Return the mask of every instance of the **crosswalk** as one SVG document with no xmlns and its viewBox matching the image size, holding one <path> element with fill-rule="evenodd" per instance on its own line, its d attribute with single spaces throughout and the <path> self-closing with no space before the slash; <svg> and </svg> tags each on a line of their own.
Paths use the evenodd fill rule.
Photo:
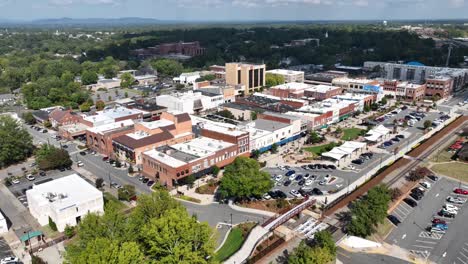
<svg viewBox="0 0 468 264">
<path fill-rule="evenodd" d="M 424 231 L 422 231 L 419 235 L 420 238 L 427 238 L 431 239 L 440 240 L 443 236 L 444 235 L 439 233 L 435 233 Z"/>
<path fill-rule="evenodd" d="M 456 258 L 453 263 L 454 264 L 468 264 L 468 243 L 464 243 L 462 248 L 460 250 Z"/>
</svg>

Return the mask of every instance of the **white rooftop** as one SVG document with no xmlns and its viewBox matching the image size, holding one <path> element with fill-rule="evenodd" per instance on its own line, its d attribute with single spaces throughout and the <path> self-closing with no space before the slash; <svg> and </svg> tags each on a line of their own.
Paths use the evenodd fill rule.
<svg viewBox="0 0 468 264">
<path fill-rule="evenodd" d="M 186 153 L 200 157 L 203 157 L 211 155 L 218 151 L 234 145 L 234 144 L 227 142 L 213 139 L 205 137 L 199 137 L 187 142 L 177 144 L 170 146 L 173 148 Z"/>
<path fill-rule="evenodd" d="M 147 113 L 146 112 L 141 110 L 135 109 L 130 109 L 125 107 L 119 106 L 114 108 L 109 109 L 105 109 L 102 111 L 97 112 L 97 115 L 102 115 L 110 118 L 115 119 L 131 115 L 143 113 Z"/>
<path fill-rule="evenodd" d="M 125 127 L 129 126 L 134 125 L 134 121 L 132 120 L 125 120 L 119 122 L 111 123 L 95 127 L 89 128 L 87 130 L 93 133 L 104 133 L 104 132 L 119 128 L 120 127 Z"/>
<path fill-rule="evenodd" d="M 302 90 L 313 87 L 311 84 L 295 82 L 290 82 L 292 83 L 287 83 L 279 85 L 273 87 L 271 87 L 276 89 L 291 90 Z"/>
<path fill-rule="evenodd" d="M 153 149 L 154 150 L 150 150 L 143 153 L 155 160 L 165 164 L 174 168 L 176 168 L 184 165 L 187 164 L 187 163 L 172 157 L 168 155 Z"/>
<path fill-rule="evenodd" d="M 174 124 L 174 122 L 164 119 L 160 119 L 160 120 L 149 122 L 140 122 L 139 124 L 144 126 L 145 127 L 149 129 L 155 129 L 157 128 L 169 126 Z"/>
<path fill-rule="evenodd" d="M 302 71 L 297 71 L 282 69 L 272 69 L 274 70 L 269 70 L 265 72 L 268 73 L 283 75 L 291 75 L 304 74 L 304 72 Z"/>
<path fill-rule="evenodd" d="M 224 134 L 234 136 L 239 136 L 246 133 L 247 132 L 243 131 L 235 125 L 221 122 L 217 122 L 207 119 L 196 116 L 191 115 L 192 125 L 199 125 L 203 128 L 208 130 L 213 131 Z"/>
<path fill-rule="evenodd" d="M 332 90 L 339 89 L 339 87 L 335 86 L 327 85 L 319 84 L 321 85 L 317 85 L 311 86 L 305 90 L 310 91 L 314 91 L 320 93 L 325 93 Z"/>
<path fill-rule="evenodd" d="M 49 204 L 56 211 L 62 210 L 68 207 L 85 203 L 90 200 L 95 200 L 97 197 L 102 196 L 102 192 L 76 174 L 72 174 L 58 179 L 37 185 L 33 185 L 33 189 L 27 190 L 28 199 L 34 199 L 38 205 L 44 205 Z"/>
</svg>

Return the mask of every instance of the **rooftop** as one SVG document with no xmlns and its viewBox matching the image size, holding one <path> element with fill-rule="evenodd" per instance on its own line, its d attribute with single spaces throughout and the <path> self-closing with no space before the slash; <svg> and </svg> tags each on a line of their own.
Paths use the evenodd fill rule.
<svg viewBox="0 0 468 264">
<path fill-rule="evenodd" d="M 272 88 L 276 89 L 293 90 L 302 90 L 307 89 L 313 87 L 312 85 L 306 83 L 292 82 L 291 83 L 287 83 L 279 85 L 272 87 Z"/>
<path fill-rule="evenodd" d="M 302 71 L 298 71 L 282 69 L 276 69 L 272 70 L 269 70 L 265 72 L 268 73 L 283 75 L 291 75 L 304 74 L 304 72 Z"/>
<path fill-rule="evenodd" d="M 102 192 L 97 189 L 92 185 L 76 174 L 67 176 L 37 185 L 33 185 L 33 188 L 26 192 L 29 199 L 34 199 L 36 203 L 42 206 L 48 204 L 56 211 L 63 210 L 73 206 L 78 206 L 88 201 L 96 199 L 96 197 L 102 197 Z"/>
<path fill-rule="evenodd" d="M 191 116 L 192 121 L 192 125 L 198 125 L 202 128 L 212 131 L 228 135 L 235 136 L 240 136 L 246 133 L 246 132 L 239 129 L 236 125 L 225 123 L 220 122 L 216 122 L 211 120 L 195 116 Z"/>
<path fill-rule="evenodd" d="M 154 129 L 174 125 L 174 122 L 164 119 L 160 119 L 160 120 L 149 122 L 141 122 L 137 124 L 139 124 L 149 129 Z"/>
<path fill-rule="evenodd" d="M 99 126 L 86 129 L 92 133 L 102 134 L 108 131 L 114 130 L 122 127 L 126 127 L 134 125 L 134 121 L 132 120 L 123 120 L 123 121 L 106 124 Z"/>
<path fill-rule="evenodd" d="M 276 130 L 284 128 L 290 126 L 290 124 L 287 124 L 279 122 L 261 119 L 258 119 L 254 121 L 255 125 L 255 128 L 272 132 L 276 131 Z"/>
<path fill-rule="evenodd" d="M 332 90 L 339 89 L 340 89 L 340 87 L 328 85 L 324 85 L 320 84 L 320 85 L 311 86 L 311 87 L 304 90 L 311 91 L 312 91 L 320 93 L 325 93 Z"/>
</svg>

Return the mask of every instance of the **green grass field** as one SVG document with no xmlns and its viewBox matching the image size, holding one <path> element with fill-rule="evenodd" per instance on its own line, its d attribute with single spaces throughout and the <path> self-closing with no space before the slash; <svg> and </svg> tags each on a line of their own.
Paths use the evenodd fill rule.
<svg viewBox="0 0 468 264">
<path fill-rule="evenodd" d="M 242 234 L 242 232 L 241 228 L 236 227 L 232 229 L 222 247 L 216 252 L 215 259 L 220 262 L 224 261 L 232 255 L 238 250 L 239 250 L 243 243 L 245 239 Z"/>
<path fill-rule="evenodd" d="M 468 182 L 468 164 L 459 162 L 452 162 L 450 163 L 436 164 L 431 167 L 431 171 L 432 170 L 437 173 L 440 174 L 453 178 L 457 180 L 460 180 L 464 182 Z"/>
<path fill-rule="evenodd" d="M 326 152 L 326 148 L 334 145 L 334 142 L 323 145 L 316 146 L 312 147 L 307 147 L 302 149 L 304 150 L 313 153 L 317 155 L 319 155 L 324 152 Z"/>
<path fill-rule="evenodd" d="M 350 128 L 348 129 L 343 129 L 343 134 L 341 138 L 343 140 L 350 141 L 348 140 L 353 140 L 357 138 L 358 138 L 362 131 L 362 129 L 356 128 Z"/>
</svg>

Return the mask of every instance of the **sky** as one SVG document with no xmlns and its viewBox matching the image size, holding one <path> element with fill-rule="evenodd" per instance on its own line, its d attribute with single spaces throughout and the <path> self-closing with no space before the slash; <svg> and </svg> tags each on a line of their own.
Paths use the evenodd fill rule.
<svg viewBox="0 0 468 264">
<path fill-rule="evenodd" d="M 270 20 L 366 20 L 419 19 L 453 19 L 468 18 L 468 0 L 0 0 L 0 19 L 11 19 L 32 20 L 36 19 L 69 17 L 74 18 L 103 18 L 136 17 L 153 18 L 163 20 L 215 21 Z"/>
</svg>

